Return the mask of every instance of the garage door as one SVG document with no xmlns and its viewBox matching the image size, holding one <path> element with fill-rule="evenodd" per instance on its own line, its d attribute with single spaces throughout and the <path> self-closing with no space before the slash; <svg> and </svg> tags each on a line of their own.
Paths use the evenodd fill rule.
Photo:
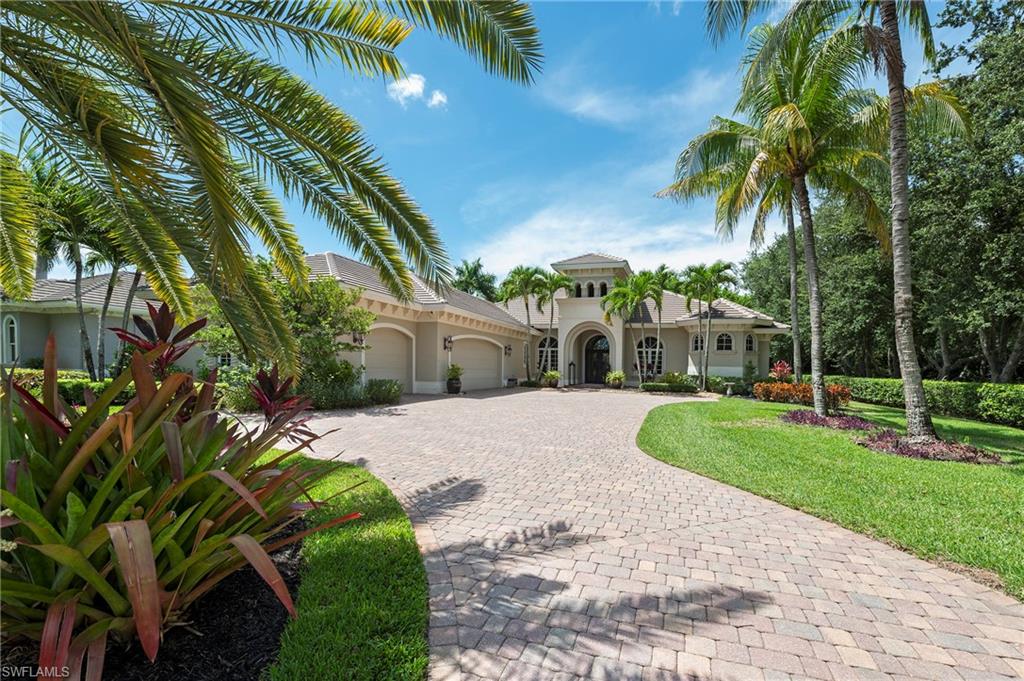
<svg viewBox="0 0 1024 681">
<path fill-rule="evenodd" d="M 502 383 L 501 368 L 502 348 L 490 342 L 472 339 L 459 339 L 454 342 L 452 354 L 452 361 L 464 369 L 462 380 L 463 390 L 474 390 L 500 387 Z"/>
<path fill-rule="evenodd" d="M 368 379 L 389 379 L 396 380 L 402 383 L 404 387 L 404 392 L 412 392 L 411 361 L 411 339 L 403 334 L 393 329 L 379 328 L 371 331 L 366 337 L 366 343 L 370 346 L 365 353 L 366 375 Z"/>
</svg>

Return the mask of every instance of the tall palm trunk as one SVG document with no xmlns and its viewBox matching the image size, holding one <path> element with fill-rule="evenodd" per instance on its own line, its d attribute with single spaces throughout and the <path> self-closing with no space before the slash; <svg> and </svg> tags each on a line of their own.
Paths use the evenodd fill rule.
<svg viewBox="0 0 1024 681">
<path fill-rule="evenodd" d="M 662 373 L 664 373 L 664 369 L 665 359 L 661 350 L 661 341 L 660 341 L 662 325 L 662 310 L 661 305 L 657 305 L 657 325 L 655 355 L 655 360 L 654 364 L 655 374 L 657 374 L 657 366 L 659 358 L 662 364 Z"/>
<path fill-rule="evenodd" d="M 548 371 L 554 370 L 551 365 L 551 353 L 553 320 L 554 308 L 554 299 L 552 298 L 549 302 L 549 321 L 547 330 L 545 366 Z"/>
<path fill-rule="evenodd" d="M 697 356 L 698 380 L 700 390 L 704 390 L 706 386 L 704 378 L 703 363 L 703 351 L 706 346 L 707 340 L 703 330 L 702 304 L 702 300 L 698 299 L 698 337 L 701 338 L 701 348 Z"/>
<path fill-rule="evenodd" d="M 80 251 L 76 249 L 74 253 L 75 283 L 75 297 L 80 329 L 80 342 L 82 354 L 86 369 L 92 381 L 97 380 L 92 351 L 87 327 L 82 299 L 82 288 L 81 284 L 83 269 Z"/>
<path fill-rule="evenodd" d="M 791 329 L 791 334 L 793 349 L 793 361 L 794 381 L 799 384 L 802 380 L 802 350 L 798 316 L 798 281 L 797 248 L 792 199 L 787 200 L 787 229 L 788 245 Z"/>
<path fill-rule="evenodd" d="M 906 123 L 904 71 L 896 0 L 884 0 L 880 8 L 882 29 L 888 44 L 886 63 L 889 98 L 892 241 L 894 280 L 895 335 L 897 351 L 903 385 L 908 437 L 913 440 L 935 439 L 936 435 L 926 403 L 921 371 L 913 332 L 913 307 L 909 223 L 908 169 L 909 165 L 908 139 Z"/>
<path fill-rule="evenodd" d="M 706 327 L 706 335 L 704 341 L 703 376 L 703 384 L 702 389 L 706 390 L 709 367 L 709 360 L 711 340 L 712 308 L 713 299 L 709 296 L 708 315 L 708 319 Z"/>
<path fill-rule="evenodd" d="M 528 334 L 527 341 L 527 346 L 530 350 L 528 354 L 529 355 L 526 364 L 527 381 L 531 381 L 531 373 L 530 369 L 533 358 L 532 348 L 530 348 L 531 340 Z M 532 332 L 532 326 L 530 318 L 530 306 L 529 295 L 523 297 L 524 304 L 526 309 L 527 326 Z"/>
<path fill-rule="evenodd" d="M 640 374 L 640 378 L 641 382 L 646 381 L 649 362 L 649 354 L 646 342 L 646 330 L 643 321 L 643 307 L 641 306 L 639 314 L 640 314 L 640 320 L 641 340 L 639 341 L 638 350 L 642 355 L 642 363 Z"/>
<path fill-rule="evenodd" d="M 133 300 L 141 280 L 142 274 L 140 270 L 135 271 L 127 296 L 122 316 L 122 320 L 120 328 L 127 330 L 131 315 Z M 125 342 L 121 340 L 118 344 L 117 365 L 116 375 L 119 375 L 124 369 L 125 361 L 124 354 Z"/>
<path fill-rule="evenodd" d="M 98 380 L 104 380 L 106 368 L 105 361 L 105 331 L 107 314 L 113 292 L 118 280 L 119 268 L 119 263 L 114 263 L 113 267 L 106 290 L 98 321 L 96 357 L 97 361 L 97 374 Z"/>
<path fill-rule="evenodd" d="M 822 306 L 818 278 L 818 272 L 813 222 L 808 192 L 804 176 L 801 175 L 793 179 L 793 183 L 801 220 L 809 298 L 811 345 L 811 381 L 815 414 L 822 416 L 827 415 L 827 406 L 825 394 L 823 352 Z"/>
</svg>

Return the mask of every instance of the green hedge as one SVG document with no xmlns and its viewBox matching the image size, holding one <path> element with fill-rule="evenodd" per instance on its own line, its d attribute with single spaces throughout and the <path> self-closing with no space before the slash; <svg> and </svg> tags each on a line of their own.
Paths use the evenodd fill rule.
<svg viewBox="0 0 1024 681">
<path fill-rule="evenodd" d="M 640 384 L 640 390 L 647 392 L 668 392 L 691 393 L 696 392 L 696 388 L 688 383 L 649 382 Z"/>
<path fill-rule="evenodd" d="M 938 414 L 962 417 L 1020 427 L 1024 427 L 1024 384 L 1001 384 L 924 380 L 924 385 L 926 400 L 929 408 Z M 902 379 L 889 378 L 869 378 L 842 376 L 826 376 L 826 382 L 846 385 L 851 391 L 854 400 L 897 407 L 904 407 Z"/>
<path fill-rule="evenodd" d="M 72 405 L 81 405 L 85 403 L 85 389 L 90 389 L 94 395 L 101 394 L 113 381 L 112 377 L 101 381 L 90 381 L 87 372 L 75 370 L 59 370 L 57 374 L 58 392 L 63 401 Z M 41 397 L 41 391 L 43 380 L 43 369 L 14 369 L 14 379 L 37 398 Z M 112 404 L 119 405 L 124 405 L 136 394 L 133 383 L 118 395 Z"/>
</svg>

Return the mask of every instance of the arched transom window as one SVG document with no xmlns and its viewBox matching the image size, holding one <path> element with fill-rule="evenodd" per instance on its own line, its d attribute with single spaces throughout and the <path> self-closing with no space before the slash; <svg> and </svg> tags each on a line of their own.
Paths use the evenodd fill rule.
<svg viewBox="0 0 1024 681">
<path fill-rule="evenodd" d="M 697 352 L 703 351 L 704 347 L 704 338 L 701 334 L 696 334 L 692 337 L 691 348 L 692 346 L 692 351 Z"/>
<path fill-rule="evenodd" d="M 606 296 L 608 292 L 608 287 L 606 282 L 601 282 L 599 289 L 601 298 L 602 297 Z"/>
<path fill-rule="evenodd" d="M 587 297 L 591 298 L 595 296 L 595 288 L 593 282 L 587 282 Z"/>
<path fill-rule="evenodd" d="M 649 337 L 645 338 L 637 344 L 637 354 L 646 367 L 644 374 L 646 376 L 659 375 L 663 373 L 664 343 L 659 343 L 656 337 Z"/>
<path fill-rule="evenodd" d="M 558 343 L 557 338 L 552 337 L 548 337 L 541 340 L 538 345 L 538 351 L 537 366 L 539 371 L 557 370 L 558 364 Z"/>
<path fill-rule="evenodd" d="M 14 317 L 9 315 L 4 319 L 2 332 L 3 336 L 2 360 L 7 363 L 12 363 L 18 358 L 18 328 L 17 321 Z"/>
<path fill-rule="evenodd" d="M 745 341 L 745 351 L 752 352 L 756 350 L 756 342 L 754 336 L 751 334 L 747 334 Z"/>
<path fill-rule="evenodd" d="M 727 333 L 719 333 L 716 338 L 716 343 L 715 347 L 717 351 L 733 351 L 733 342 L 732 335 Z"/>
</svg>

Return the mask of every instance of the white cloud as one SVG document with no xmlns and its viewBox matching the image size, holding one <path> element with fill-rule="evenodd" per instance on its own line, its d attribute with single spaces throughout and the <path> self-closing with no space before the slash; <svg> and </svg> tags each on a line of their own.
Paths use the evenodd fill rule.
<svg viewBox="0 0 1024 681">
<path fill-rule="evenodd" d="M 427 104 L 429 108 L 443 107 L 447 105 L 448 99 L 446 94 L 440 90 L 433 90 Z"/>
<path fill-rule="evenodd" d="M 387 92 L 389 97 L 400 104 L 404 107 L 406 106 L 406 101 L 410 99 L 422 99 L 426 81 L 425 77 L 420 74 L 412 73 L 406 77 L 393 81 L 387 85 Z"/>
<path fill-rule="evenodd" d="M 670 85 L 652 92 L 643 91 L 631 86 L 604 85 L 596 82 L 576 60 L 552 70 L 540 84 L 538 89 L 542 98 L 557 109 L 582 119 L 620 127 L 630 127 L 641 125 L 661 127 L 678 126 L 681 121 L 698 119 L 706 123 L 707 116 L 705 110 L 710 106 L 724 103 L 735 87 L 735 78 L 728 72 L 714 73 L 706 69 L 695 69 Z"/>
<path fill-rule="evenodd" d="M 426 96 L 426 79 L 422 74 L 412 73 L 405 77 L 394 81 L 387 85 L 388 96 L 405 108 L 409 101 L 424 101 L 429 108 L 447 107 L 448 99 L 446 93 L 438 89 L 431 91 L 429 97 Z"/>
</svg>

